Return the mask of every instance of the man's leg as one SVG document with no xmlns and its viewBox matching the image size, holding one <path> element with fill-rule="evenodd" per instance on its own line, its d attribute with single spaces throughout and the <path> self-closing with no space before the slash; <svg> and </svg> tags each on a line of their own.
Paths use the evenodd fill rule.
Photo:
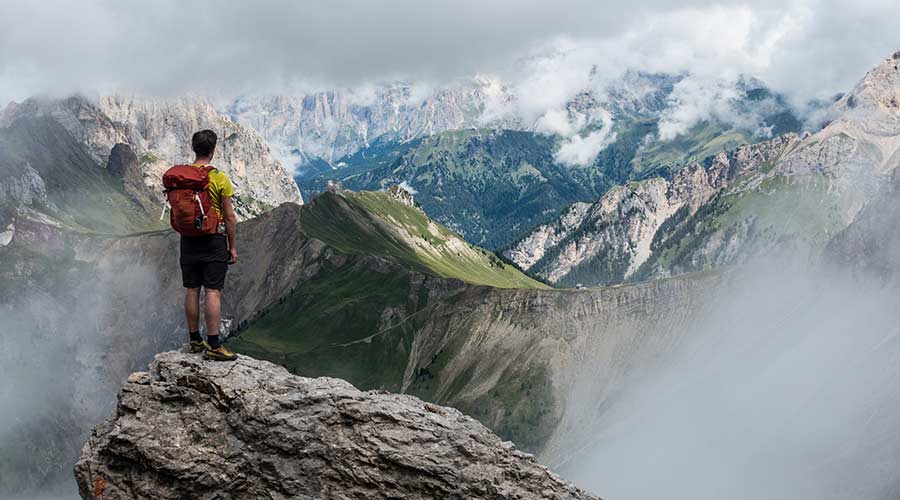
<svg viewBox="0 0 900 500">
<path fill-rule="evenodd" d="M 225 277 L 227 273 L 227 262 L 214 262 L 206 265 L 204 269 L 205 309 L 205 316 L 209 348 L 206 353 L 207 358 L 222 361 L 233 361 L 238 357 L 224 345 L 219 336 L 221 309 L 221 291 L 224 286 Z"/>
<path fill-rule="evenodd" d="M 205 289 L 205 306 L 204 311 L 208 337 L 210 345 L 215 347 L 221 344 L 218 338 L 219 332 L 220 317 L 221 309 L 221 290 L 209 289 Z"/>
<path fill-rule="evenodd" d="M 199 332 L 199 309 L 200 288 L 186 288 L 185 291 L 185 304 L 184 302 L 185 313 L 188 330 L 191 333 Z"/>
<path fill-rule="evenodd" d="M 185 316 L 191 344 L 191 350 L 198 353 L 204 346 L 202 338 L 199 332 L 199 317 L 200 311 L 199 307 L 200 289 L 202 282 L 202 269 L 195 264 L 181 264 L 183 284 L 185 291 Z"/>
</svg>

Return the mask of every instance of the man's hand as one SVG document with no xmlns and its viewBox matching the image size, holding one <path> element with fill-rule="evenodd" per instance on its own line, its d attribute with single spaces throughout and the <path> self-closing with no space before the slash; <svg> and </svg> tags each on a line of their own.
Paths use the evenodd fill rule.
<svg viewBox="0 0 900 500">
<path fill-rule="evenodd" d="M 237 262 L 238 258 L 238 253 L 236 248 L 231 248 L 229 251 L 230 256 L 229 260 L 229 264 L 234 264 Z"/>
</svg>

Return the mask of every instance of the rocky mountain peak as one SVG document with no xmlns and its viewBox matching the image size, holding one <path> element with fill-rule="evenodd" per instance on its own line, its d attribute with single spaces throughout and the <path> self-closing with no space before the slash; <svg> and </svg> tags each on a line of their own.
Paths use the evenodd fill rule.
<svg viewBox="0 0 900 500">
<path fill-rule="evenodd" d="M 789 158 L 782 162 L 785 171 L 800 172 L 822 170 L 827 171 L 839 178 L 843 183 L 854 185 L 875 180 L 891 172 L 900 162 L 900 60 L 895 53 L 868 72 L 859 83 L 832 106 L 831 114 L 834 119 L 820 131 L 806 138 L 803 145 Z"/>
<path fill-rule="evenodd" d="M 147 498 L 331 498 L 586 499 L 595 498 L 570 485 L 471 418 L 454 409 L 425 403 L 414 397 L 377 391 L 362 392 L 342 380 L 327 378 L 301 378 L 276 365 L 244 356 L 234 363 L 214 363 L 184 352 L 168 352 L 157 355 L 148 372 L 133 373 L 122 387 L 114 416 L 94 430 L 74 470 L 82 498 L 113 500 Z"/>
<path fill-rule="evenodd" d="M 900 56 L 900 51 L 898 51 L 867 73 L 865 77 L 858 83 L 854 89 L 838 101 L 835 105 L 836 109 L 844 112 L 858 109 L 883 112 L 900 120 Z"/>
</svg>

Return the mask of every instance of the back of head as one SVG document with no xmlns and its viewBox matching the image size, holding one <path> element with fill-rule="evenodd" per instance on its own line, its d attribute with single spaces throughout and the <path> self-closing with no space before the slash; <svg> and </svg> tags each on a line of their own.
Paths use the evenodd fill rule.
<svg viewBox="0 0 900 500">
<path fill-rule="evenodd" d="M 213 153 L 216 147 L 217 141 L 217 135 L 212 130 L 206 129 L 194 133 L 192 137 L 192 148 L 197 157 L 210 157 Z"/>
</svg>

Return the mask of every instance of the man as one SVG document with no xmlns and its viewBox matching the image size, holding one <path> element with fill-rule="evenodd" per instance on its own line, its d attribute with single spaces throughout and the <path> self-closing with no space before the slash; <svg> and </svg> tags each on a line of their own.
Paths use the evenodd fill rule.
<svg viewBox="0 0 900 500">
<path fill-rule="evenodd" d="M 232 201 L 233 187 L 227 176 L 219 170 L 210 170 L 208 191 L 211 203 L 220 220 L 224 220 L 224 234 L 211 234 L 200 236 L 181 236 L 180 261 L 185 292 L 185 311 L 192 352 L 204 352 L 205 358 L 222 361 L 233 361 L 238 357 L 224 345 L 219 335 L 222 290 L 229 264 L 236 264 L 238 257 L 235 238 L 237 221 Z M 192 136 L 192 148 L 196 156 L 192 166 L 202 168 L 210 164 L 216 150 L 217 136 L 212 130 L 201 130 Z M 205 304 L 204 313 L 207 329 L 207 341 L 203 341 L 199 332 L 200 292 L 202 286 L 205 290 Z"/>
</svg>

